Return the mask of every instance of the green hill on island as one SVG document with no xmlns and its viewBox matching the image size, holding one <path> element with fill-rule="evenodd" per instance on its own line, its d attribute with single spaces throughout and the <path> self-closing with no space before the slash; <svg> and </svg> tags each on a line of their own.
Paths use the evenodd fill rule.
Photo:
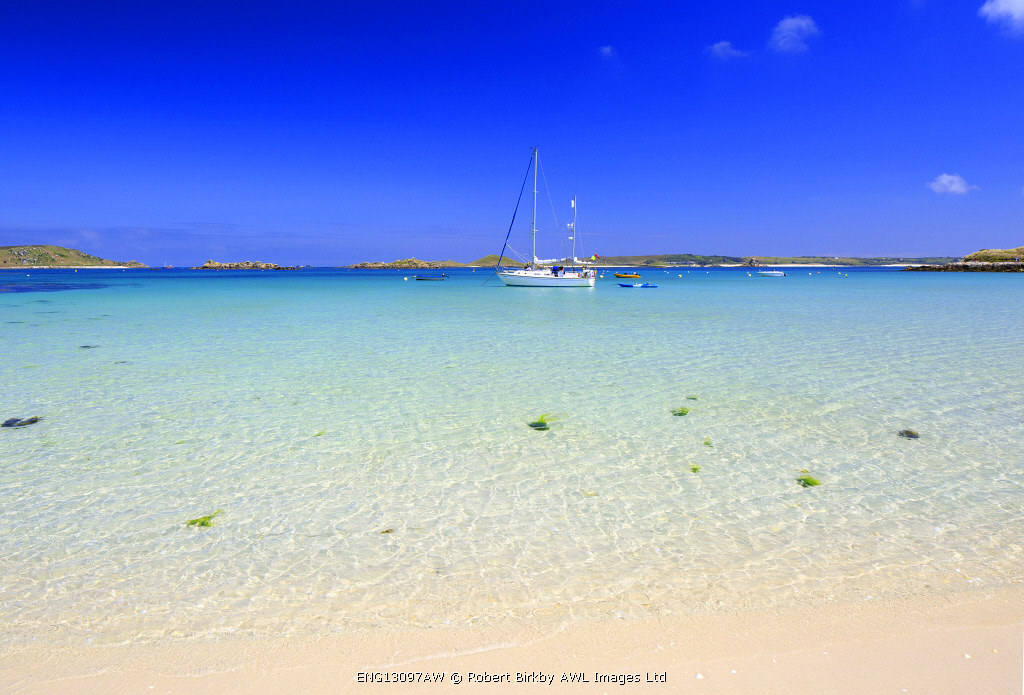
<svg viewBox="0 0 1024 695">
<path fill-rule="evenodd" d="M 1009 262 L 1018 261 L 1024 258 L 1024 246 L 1010 249 L 983 249 L 965 256 L 964 260 L 970 262 Z"/>
<path fill-rule="evenodd" d="M 69 267 L 100 266 L 143 268 L 149 267 L 135 260 L 124 262 L 105 259 L 73 249 L 51 245 L 28 245 L 26 246 L 6 246 L 0 247 L 0 268 L 51 267 Z"/>
<path fill-rule="evenodd" d="M 469 265 L 474 266 L 492 267 L 496 265 L 499 258 L 498 254 L 490 254 L 479 259 L 470 262 Z M 521 267 L 526 264 L 504 257 L 501 264 L 505 267 Z"/>
</svg>

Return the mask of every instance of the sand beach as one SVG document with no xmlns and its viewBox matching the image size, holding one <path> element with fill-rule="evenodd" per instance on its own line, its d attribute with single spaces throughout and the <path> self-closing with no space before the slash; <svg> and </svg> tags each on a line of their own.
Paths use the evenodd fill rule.
<svg viewBox="0 0 1024 695">
<path fill-rule="evenodd" d="M 294 638 L 156 647 L 127 645 L 104 648 L 29 648 L 0 658 L 0 692 L 45 695 L 64 693 L 189 693 L 195 695 L 227 693 L 359 693 L 363 692 L 438 693 L 480 692 L 499 693 L 773 693 L 795 695 L 881 693 L 981 693 L 1013 695 L 1021 691 L 1024 592 L 1017 586 L 1001 590 L 766 612 L 758 611 L 651 620 L 582 622 L 553 633 L 526 628 L 506 633 L 483 630 L 380 631 L 339 637 Z"/>
</svg>

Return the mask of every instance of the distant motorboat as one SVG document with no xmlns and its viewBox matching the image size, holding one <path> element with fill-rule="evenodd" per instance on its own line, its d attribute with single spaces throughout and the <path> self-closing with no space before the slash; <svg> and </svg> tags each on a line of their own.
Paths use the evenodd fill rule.
<svg viewBox="0 0 1024 695">
<path fill-rule="evenodd" d="M 769 277 L 785 277 L 786 273 L 782 271 L 778 270 L 762 270 L 757 272 L 760 276 Z"/>
<path fill-rule="evenodd" d="M 443 272 L 441 276 L 426 276 L 414 275 L 414 279 L 417 281 L 444 281 L 447 277 Z"/>
<path fill-rule="evenodd" d="M 636 273 L 614 273 L 614 276 L 618 278 L 641 278 L 640 274 Z"/>
</svg>

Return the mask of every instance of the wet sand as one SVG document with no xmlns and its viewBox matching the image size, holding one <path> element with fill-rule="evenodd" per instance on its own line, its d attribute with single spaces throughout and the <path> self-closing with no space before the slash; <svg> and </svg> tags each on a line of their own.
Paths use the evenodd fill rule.
<svg viewBox="0 0 1024 695">
<path fill-rule="evenodd" d="M 29 647 L 0 657 L 0 692 L 9 693 L 330 693 L 367 692 L 436 693 L 462 692 L 513 693 L 859 693 L 1021 693 L 1024 591 L 1018 584 L 997 590 L 780 611 L 729 613 L 649 620 L 579 622 L 552 634 L 526 628 L 513 631 L 487 630 L 372 632 L 343 636 L 100 648 Z M 396 673 L 413 674 L 414 683 L 393 682 Z M 553 677 L 553 683 L 529 682 Z"/>
</svg>

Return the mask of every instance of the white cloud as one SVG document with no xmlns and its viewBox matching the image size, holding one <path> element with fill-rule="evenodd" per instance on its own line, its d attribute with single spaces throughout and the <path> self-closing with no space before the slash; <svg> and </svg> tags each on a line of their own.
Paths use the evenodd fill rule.
<svg viewBox="0 0 1024 695">
<path fill-rule="evenodd" d="M 616 57 L 617 53 L 616 49 L 612 45 L 600 46 L 600 52 L 603 58 L 610 59 Z"/>
<path fill-rule="evenodd" d="M 957 174 L 952 175 L 946 174 L 938 175 L 932 182 L 925 184 L 935 192 L 940 194 L 945 193 L 959 195 L 968 193 L 970 190 L 979 188 L 977 186 L 969 185 L 964 178 Z"/>
<path fill-rule="evenodd" d="M 805 14 L 783 18 L 776 26 L 768 45 L 772 49 L 779 52 L 801 52 L 808 49 L 807 39 L 820 35 L 820 31 L 813 19 Z"/>
<path fill-rule="evenodd" d="M 981 7 L 978 12 L 990 22 L 1006 22 L 1014 31 L 1024 31 L 1024 0 L 987 0 Z"/>
<path fill-rule="evenodd" d="M 705 51 L 718 59 L 726 60 L 740 58 L 748 56 L 749 52 L 739 50 L 733 47 L 730 41 L 721 41 L 708 47 Z"/>
</svg>

